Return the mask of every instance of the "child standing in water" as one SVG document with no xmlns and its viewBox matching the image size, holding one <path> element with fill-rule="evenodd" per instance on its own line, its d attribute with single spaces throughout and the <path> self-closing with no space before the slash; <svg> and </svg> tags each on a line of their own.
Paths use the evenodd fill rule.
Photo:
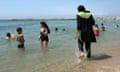
<svg viewBox="0 0 120 72">
<path fill-rule="evenodd" d="M 25 40 L 24 39 L 24 35 L 22 33 L 22 28 L 20 27 L 16 29 L 17 33 L 18 33 L 17 36 L 18 48 L 24 48 L 24 44 Z"/>
<path fill-rule="evenodd" d="M 100 29 L 101 27 L 101 31 L 105 31 L 105 27 L 103 23 L 102 22 Z"/>
<path fill-rule="evenodd" d="M 50 30 L 48 26 L 45 22 L 40 22 L 41 27 L 40 30 L 40 38 L 38 38 L 42 41 L 41 42 L 42 47 L 47 47 L 48 45 L 49 40 L 48 35 L 50 32 Z"/>
<path fill-rule="evenodd" d="M 98 37 L 99 35 L 99 28 L 97 24 L 94 26 L 94 33 L 95 37 Z"/>
</svg>

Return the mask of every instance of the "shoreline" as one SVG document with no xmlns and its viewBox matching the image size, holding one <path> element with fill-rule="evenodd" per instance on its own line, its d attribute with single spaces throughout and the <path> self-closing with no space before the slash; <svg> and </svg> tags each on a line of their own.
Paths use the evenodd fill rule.
<svg viewBox="0 0 120 72">
<path fill-rule="evenodd" d="M 54 64 L 49 65 L 43 68 L 34 69 L 32 72 L 57 72 L 55 71 L 60 72 L 119 72 L 120 70 L 120 63 L 119 59 L 120 61 L 120 55 L 119 57 L 120 53 L 119 54 L 120 47 L 118 46 L 115 47 L 117 48 L 113 48 L 112 50 L 107 50 L 103 51 L 103 53 L 94 54 L 92 57 L 92 58 L 86 60 L 79 64 L 75 63 L 75 60 L 74 63 L 72 59 L 70 59 L 64 60 L 56 63 Z"/>
</svg>

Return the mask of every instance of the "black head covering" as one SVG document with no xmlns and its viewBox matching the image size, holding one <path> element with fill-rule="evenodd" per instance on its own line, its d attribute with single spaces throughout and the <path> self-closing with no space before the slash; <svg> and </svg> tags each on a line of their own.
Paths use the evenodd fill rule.
<svg viewBox="0 0 120 72">
<path fill-rule="evenodd" d="M 83 5 L 79 5 L 78 8 L 78 12 L 83 11 L 85 11 L 85 7 Z"/>
</svg>

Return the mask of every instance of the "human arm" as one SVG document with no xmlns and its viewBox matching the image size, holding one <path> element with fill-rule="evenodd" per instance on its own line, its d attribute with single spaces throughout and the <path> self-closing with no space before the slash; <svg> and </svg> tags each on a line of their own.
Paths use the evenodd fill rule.
<svg viewBox="0 0 120 72">
<path fill-rule="evenodd" d="M 78 37 L 78 33 L 81 29 L 81 19 L 77 14 L 77 20 L 76 18 L 77 22 L 77 25 L 75 33 L 75 39 L 79 38 Z"/>
</svg>

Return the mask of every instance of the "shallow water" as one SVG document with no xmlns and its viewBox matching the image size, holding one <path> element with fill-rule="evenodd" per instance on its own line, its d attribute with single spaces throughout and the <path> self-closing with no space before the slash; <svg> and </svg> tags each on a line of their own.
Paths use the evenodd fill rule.
<svg viewBox="0 0 120 72">
<path fill-rule="evenodd" d="M 40 29 L 39 29 L 40 27 L 39 22 L 41 21 L 0 21 L 0 61 L 0 72 L 36 72 L 41 70 L 41 72 L 43 71 L 47 71 L 46 67 L 48 67 L 49 70 L 51 65 L 53 66 L 53 69 L 55 65 L 58 69 L 59 68 L 59 64 L 62 64 L 62 62 L 66 62 L 65 63 L 65 68 L 68 64 L 68 67 L 71 63 L 75 63 L 75 59 L 76 57 L 75 53 L 76 53 L 78 49 L 77 46 L 77 42 L 74 38 L 74 33 L 76 26 L 76 22 L 73 20 L 67 20 L 61 21 L 46 21 L 48 24 L 50 28 L 51 32 L 49 36 L 50 39 L 48 48 L 41 48 L 40 43 L 40 42 L 38 39 L 38 37 Z M 106 31 L 104 32 L 100 32 L 100 37 L 97 38 L 97 43 L 92 44 L 92 51 L 93 55 L 97 54 L 98 53 L 102 53 L 103 50 L 108 50 L 112 48 L 120 43 L 119 36 L 120 38 L 120 30 L 119 28 L 117 29 L 114 28 L 114 24 L 120 24 L 120 21 L 105 21 Z M 14 34 L 16 34 L 16 28 L 18 27 L 22 27 L 25 38 L 25 49 L 18 49 L 17 46 L 17 42 L 15 41 L 8 41 L 4 39 L 5 37 L 6 32 L 10 32 Z M 100 25 L 103 22 L 101 21 L 97 21 L 96 23 Z M 54 31 L 55 27 L 58 27 L 58 32 L 56 32 Z M 67 30 L 63 32 L 62 29 L 64 28 Z M 63 66 L 64 66 L 64 65 L 60 65 Z"/>
</svg>

